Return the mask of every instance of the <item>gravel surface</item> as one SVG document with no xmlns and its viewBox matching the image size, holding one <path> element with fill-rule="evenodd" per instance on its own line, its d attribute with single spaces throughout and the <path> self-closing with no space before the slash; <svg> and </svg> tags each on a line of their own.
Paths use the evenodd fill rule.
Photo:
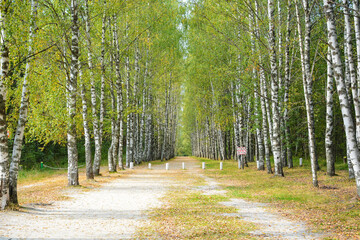
<svg viewBox="0 0 360 240">
<path fill-rule="evenodd" d="M 201 176 L 205 181 L 203 186 L 192 188 L 206 195 L 226 195 L 226 191 L 215 180 L 204 175 L 199 162 L 193 159 L 182 157 L 169 162 L 169 170 L 165 170 L 165 164 L 153 165 L 150 171 L 147 167 L 136 168 L 133 174 L 126 178 L 122 178 L 107 184 L 98 189 L 87 192 L 81 192 L 77 189 L 73 189 L 69 194 L 72 200 L 56 202 L 49 206 L 42 206 L 34 205 L 28 208 L 26 212 L 0 212 L 0 240 L 5 239 L 132 239 L 137 228 L 150 223 L 147 219 L 146 211 L 161 206 L 160 198 L 165 194 L 168 187 L 177 187 L 176 179 L 172 179 L 171 172 L 183 171 L 181 162 L 185 162 L 185 174 Z M 238 213 L 227 214 L 231 217 L 239 217 L 246 221 L 255 223 L 259 226 L 258 230 L 251 232 L 254 236 L 267 239 L 322 239 L 324 236 L 310 232 L 304 222 L 293 222 L 278 214 L 272 213 L 267 209 L 268 205 L 237 199 L 232 199 L 228 202 L 218 203 L 237 209 Z"/>
<path fill-rule="evenodd" d="M 43 208 L 39 206 L 28 208 L 26 212 L 4 212 L 0 213 L 0 239 L 12 239 L 16 238 L 39 239 L 130 239 L 135 232 L 136 228 L 146 223 L 146 210 L 161 206 L 159 199 L 165 192 L 169 180 L 160 175 L 154 171 L 143 171 L 139 174 L 134 174 L 127 178 L 120 179 L 105 185 L 99 189 L 88 192 L 79 193 L 76 189 L 70 195 L 73 200 L 58 202 L 49 207 Z"/>
<path fill-rule="evenodd" d="M 249 233 L 268 239 L 321 239 L 325 236 L 319 234 L 310 232 L 309 230 L 303 222 L 297 222 L 291 221 L 278 214 L 270 213 L 265 207 L 269 206 L 267 204 L 251 202 L 241 199 L 231 199 L 230 201 L 222 203 L 223 205 L 233 207 L 238 210 L 238 214 L 230 214 L 234 217 L 239 217 L 246 221 L 256 223 L 259 227 L 259 229 Z"/>
</svg>

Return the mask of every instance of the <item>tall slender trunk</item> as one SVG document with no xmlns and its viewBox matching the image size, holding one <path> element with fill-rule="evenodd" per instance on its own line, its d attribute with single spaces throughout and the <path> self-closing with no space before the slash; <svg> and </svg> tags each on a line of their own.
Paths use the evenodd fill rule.
<svg viewBox="0 0 360 240">
<path fill-rule="evenodd" d="M 139 127 L 138 120 L 138 116 L 139 116 L 137 112 L 138 106 L 138 97 L 139 93 L 138 92 L 140 77 L 140 72 L 139 57 L 140 53 L 139 52 L 138 41 L 136 41 L 135 46 L 135 51 L 134 68 L 135 72 L 134 73 L 134 80 L 133 95 L 133 99 L 132 106 L 135 111 L 136 108 L 136 111 L 132 113 L 132 138 L 130 141 L 133 157 L 134 160 L 136 164 L 140 163 L 139 159 L 138 150 L 138 125 Z"/>
<path fill-rule="evenodd" d="M 307 119 L 308 130 L 309 148 L 311 164 L 313 185 L 318 188 L 316 154 L 314 118 L 313 110 L 312 91 L 312 80 L 310 66 L 310 14 L 309 5 L 307 0 L 303 0 L 304 4 L 305 20 L 305 37 L 303 42 L 302 31 L 297 0 L 295 4 L 297 19 L 298 31 L 299 43 L 301 59 L 301 63 L 303 75 L 303 84 L 305 100 Z"/>
<path fill-rule="evenodd" d="M 327 175 L 332 176 L 336 175 L 335 174 L 335 160 L 333 150 L 333 141 L 332 141 L 334 125 L 334 116 L 333 107 L 334 109 L 333 96 L 334 87 L 333 78 L 333 69 L 331 57 L 330 48 L 328 49 L 327 62 L 327 75 L 326 98 L 326 120 L 325 143 L 325 148 L 327 167 Z"/>
<path fill-rule="evenodd" d="M 102 24 L 101 45 L 101 55 L 100 59 L 101 65 L 101 76 L 100 97 L 100 106 L 99 127 L 99 147 L 98 151 L 99 151 L 101 156 L 102 151 L 103 135 L 104 122 L 105 108 L 105 81 L 106 69 L 105 60 L 106 40 L 106 18 L 107 20 L 106 13 L 106 9 L 107 5 L 106 0 L 104 0 L 103 4 L 104 8 L 102 20 Z"/>
<path fill-rule="evenodd" d="M 118 163 L 120 168 L 123 168 L 123 113 L 123 100 L 122 79 L 120 69 L 120 51 L 118 39 L 119 39 L 117 25 L 116 19 L 114 23 L 115 45 L 115 61 L 116 77 L 117 109 L 117 117 L 116 126 L 115 128 L 117 132 L 116 137 L 117 135 L 117 140 L 118 146 L 116 147 L 117 153 L 117 159 L 113 159 L 113 170 L 116 171 L 116 160 Z"/>
<path fill-rule="evenodd" d="M 233 117 L 233 121 L 234 135 L 234 145 L 235 149 L 240 146 L 239 143 L 239 132 L 237 120 L 237 108 L 235 100 L 234 93 L 236 90 L 232 81 L 231 84 L 231 91 L 232 103 Z M 235 154 L 235 160 L 238 160 L 238 156 L 239 155 Z"/>
<path fill-rule="evenodd" d="M 356 43 L 357 61 L 357 76 L 358 96 L 360 96 L 360 25 L 359 0 L 354 0 L 353 3 L 354 12 L 353 10 L 354 18 L 354 23 L 355 35 Z M 360 144 L 358 141 L 358 145 Z"/>
<path fill-rule="evenodd" d="M 170 86 L 169 88 L 170 83 L 168 84 L 166 81 L 165 88 L 165 115 L 164 117 L 165 121 L 163 125 L 163 143 L 161 157 L 161 161 L 168 160 L 167 157 L 167 145 L 168 145 L 167 141 L 168 121 L 168 113 L 169 99 L 170 91 L 169 93 Z M 171 80 L 171 75 L 170 78 Z"/>
<path fill-rule="evenodd" d="M 116 143 L 116 135 L 117 133 L 115 128 L 116 126 L 116 120 L 115 116 L 116 108 L 116 103 L 114 90 L 115 88 L 113 81 L 111 79 L 110 84 L 110 89 L 111 109 L 111 144 L 108 150 L 108 163 L 112 163 L 114 158 L 114 154 L 116 154 Z M 110 59 L 111 73 L 115 72 L 114 71 L 114 54 L 115 54 L 114 50 L 115 48 L 114 33 L 113 29 L 110 28 L 112 27 L 111 20 L 113 18 L 109 18 L 108 21 L 108 25 L 110 29 L 109 31 L 113 34 L 112 41 L 111 40 L 112 48 L 109 55 Z"/>
<path fill-rule="evenodd" d="M 72 24 L 71 29 L 72 33 L 71 46 L 71 56 L 70 71 L 70 75 L 68 83 L 68 126 L 67 133 L 68 161 L 68 186 L 74 186 L 79 185 L 78 168 L 78 155 L 77 144 L 76 121 L 76 106 L 77 84 L 78 70 L 79 48 L 79 29 L 78 16 L 79 6 L 77 0 L 71 0 L 71 14 Z"/>
<path fill-rule="evenodd" d="M 345 83 L 343 75 L 343 66 L 341 58 L 338 44 L 334 14 L 332 5 L 330 4 L 328 0 L 324 0 L 324 5 L 325 15 L 327 20 L 327 24 L 329 43 L 331 50 L 334 72 L 335 79 L 343 120 L 346 136 L 348 150 L 349 156 L 349 160 L 353 165 L 357 189 L 358 196 L 360 196 L 360 153 L 357 144 L 354 122 L 353 121 L 349 102 L 346 94 Z"/>
<path fill-rule="evenodd" d="M 289 119 L 289 97 L 290 79 L 291 75 L 290 68 L 290 39 L 291 29 L 290 25 L 291 19 L 291 10 L 292 0 L 288 0 L 287 9 L 287 28 L 286 33 L 285 60 L 285 68 L 284 89 L 284 111 L 283 116 L 284 120 L 285 140 L 286 149 L 287 157 L 288 168 L 292 168 L 293 166 L 292 154 L 291 145 L 290 140 L 291 142 L 290 133 L 290 128 L 288 123 Z"/>
<path fill-rule="evenodd" d="M 93 64 L 93 55 L 92 50 L 93 52 L 90 31 L 90 19 L 88 1 L 90 0 L 85 0 L 85 15 L 86 37 L 86 42 L 88 53 L 88 64 L 90 76 L 91 91 L 91 105 L 93 125 L 94 136 L 95 148 L 93 171 L 96 176 L 100 174 L 100 163 L 101 159 L 100 144 L 99 125 L 99 121 L 97 113 L 97 100 L 94 75 Z"/>
<path fill-rule="evenodd" d="M 256 70 L 255 65 L 252 70 L 252 76 L 254 84 L 254 89 L 255 89 L 254 93 L 255 105 L 255 122 L 256 128 L 257 148 L 255 149 L 258 149 L 256 156 L 256 161 L 260 163 L 257 166 L 259 171 L 260 170 L 265 170 L 264 155 L 264 143 L 263 138 L 262 129 L 260 126 L 260 117 L 261 113 L 260 102 L 258 91 L 258 81 L 256 73 Z M 255 43 L 256 33 L 257 35 L 256 26 L 257 25 L 256 21 L 252 20 L 250 15 L 250 30 L 255 33 L 251 35 L 251 38 L 252 54 L 255 55 L 256 46 Z M 255 22 L 255 27 L 253 27 L 253 22 Z"/>
<path fill-rule="evenodd" d="M 18 204 L 17 189 L 17 183 L 19 163 L 21 158 L 21 152 L 23 144 L 25 125 L 27 121 L 28 109 L 29 103 L 28 82 L 28 78 L 30 73 L 31 65 L 31 61 L 27 58 L 23 81 L 21 100 L 19 111 L 19 117 L 16 131 L 15 135 L 10 167 L 9 189 L 10 199 L 10 203 Z M 34 51 L 33 48 L 33 41 L 35 37 L 36 31 L 36 23 L 37 7 L 38 5 L 37 0 L 31 0 L 31 21 L 29 34 L 28 45 L 28 57 L 30 58 Z"/>
<path fill-rule="evenodd" d="M 80 85 L 81 91 L 82 108 L 83 124 L 84 131 L 85 145 L 84 143 L 85 151 L 86 172 L 86 175 L 87 179 L 94 179 L 93 168 L 92 162 L 91 141 L 91 137 L 88 120 L 89 122 L 88 113 L 88 105 L 86 97 L 86 88 L 82 78 L 82 71 L 81 66 L 79 61 L 79 78 L 81 86 Z"/>
<path fill-rule="evenodd" d="M 9 170 L 8 163 L 9 165 L 8 142 L 7 128 L 6 111 L 6 79 L 8 74 L 9 68 L 9 52 L 7 38 L 7 13 L 9 1 L 5 0 L 0 0 L 0 45 L 1 43 L 0 50 L 1 57 L 0 68 L 0 150 L 0 210 L 4 209 L 8 206 L 9 202 Z"/>
<path fill-rule="evenodd" d="M 349 13 L 348 6 L 349 5 L 348 0 L 343 0 L 343 4 L 346 6 L 343 8 L 344 14 L 344 18 L 346 31 L 346 35 L 345 40 L 347 48 L 347 53 L 348 67 L 350 72 L 351 88 L 352 97 L 354 105 L 355 110 L 356 130 L 356 134 L 358 145 L 359 147 L 360 145 L 360 105 L 357 86 L 357 81 L 356 70 L 353 55 L 353 49 L 351 33 L 351 26 Z"/>
<path fill-rule="evenodd" d="M 131 99 L 130 98 L 132 94 L 131 95 L 130 76 L 130 67 L 129 58 L 130 57 L 126 56 L 125 60 L 125 64 L 126 84 L 126 96 L 127 116 L 127 123 L 126 142 L 126 167 L 129 167 L 130 162 L 132 162 L 132 155 L 131 146 L 130 142 L 132 137 L 131 124 L 132 126 L 131 119 L 131 110 L 129 107 L 131 103 Z"/>
<path fill-rule="evenodd" d="M 267 93 L 265 83 L 265 72 L 262 59 L 261 54 L 259 54 L 259 84 L 261 97 L 260 99 L 260 103 L 262 115 L 262 119 L 263 139 L 264 147 L 265 153 L 264 151 L 266 165 L 268 174 L 272 174 L 272 171 L 270 157 L 270 152 L 269 137 L 268 133 L 270 133 L 270 139 L 271 137 L 272 131 L 270 132 L 269 131 L 271 124 L 268 129 L 267 118 L 267 112 L 266 108 L 268 107 L 267 101 L 268 101 L 267 97 Z M 259 28 L 257 19 L 255 16 L 255 32 L 258 39 L 259 36 Z M 256 0 L 255 3 L 255 11 L 258 12 L 258 4 Z"/>
<path fill-rule="evenodd" d="M 284 176 L 280 153 L 280 124 L 279 103 L 278 94 L 279 96 L 278 76 L 278 72 L 277 74 L 278 68 L 276 58 L 276 48 L 275 37 L 274 14 L 274 0 L 268 0 L 268 6 L 269 28 L 269 38 L 270 54 L 271 76 L 271 98 L 272 102 L 273 124 L 273 150 L 275 170 L 275 176 Z"/>
<path fill-rule="evenodd" d="M 280 157 L 282 164 L 283 168 L 287 165 L 286 150 L 286 143 L 284 138 L 285 136 L 285 126 L 283 114 L 284 102 L 283 103 L 284 97 L 284 83 L 282 70 L 283 68 L 283 45 L 282 22 L 282 12 L 281 1 L 277 1 L 277 5 L 278 11 L 277 13 L 278 17 L 278 73 L 279 95 L 279 105 L 278 103 L 280 118 Z"/>
</svg>

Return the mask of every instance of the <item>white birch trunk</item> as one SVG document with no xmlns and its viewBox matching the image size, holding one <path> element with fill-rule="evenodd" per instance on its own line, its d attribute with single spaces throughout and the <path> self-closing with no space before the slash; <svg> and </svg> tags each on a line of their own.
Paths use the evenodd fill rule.
<svg viewBox="0 0 360 240">
<path fill-rule="evenodd" d="M 275 34 L 274 17 L 274 0 L 268 0 L 268 6 L 269 28 L 269 38 L 270 54 L 271 76 L 271 98 L 272 102 L 273 124 L 273 150 L 275 170 L 275 176 L 284 176 L 280 153 L 280 122 L 279 105 L 278 92 L 279 94 L 278 77 L 278 72 L 277 74 L 278 68 L 276 58 Z"/>
<path fill-rule="evenodd" d="M 346 45 L 348 66 L 350 74 L 351 85 L 351 89 L 352 97 L 354 105 L 355 112 L 356 128 L 356 134 L 358 146 L 360 146 L 360 105 L 357 86 L 357 81 L 356 70 L 353 55 L 353 49 L 351 33 L 351 26 L 349 12 L 348 8 L 349 6 L 348 0 L 343 0 L 343 3 L 345 7 L 343 8 L 344 14 L 344 18 L 346 33 L 345 39 Z M 350 96 L 350 94 L 347 95 Z"/>
<path fill-rule="evenodd" d="M 257 68 L 253 67 L 252 78 L 253 78 L 254 86 L 255 114 L 256 133 L 257 141 L 257 148 L 258 150 L 256 156 L 256 161 L 260 163 L 257 165 L 257 169 L 260 170 L 265 170 L 264 161 L 264 146 L 262 130 L 260 127 L 260 116 L 261 112 L 259 96 L 258 91 L 258 81 L 256 73 L 256 69 Z M 255 22 L 255 25 L 257 25 L 256 20 L 251 19 L 251 15 L 249 18 L 250 24 L 250 31 L 255 33 L 251 35 L 251 38 L 252 54 L 255 55 L 255 41 L 257 32 L 254 28 L 252 22 Z"/>
<path fill-rule="evenodd" d="M 102 24 L 101 45 L 101 55 L 100 59 L 101 65 L 101 74 L 100 105 L 99 127 L 99 147 L 98 151 L 100 152 L 100 159 L 101 157 L 102 149 L 103 137 L 103 133 L 105 109 L 105 81 L 106 69 L 105 60 L 106 40 L 106 9 L 107 3 L 106 5 L 106 0 L 104 0 L 103 4 L 104 8 L 102 20 Z"/>
<path fill-rule="evenodd" d="M 19 117 L 17 127 L 15 134 L 14 143 L 12 153 L 10 168 L 9 190 L 10 196 L 10 202 L 14 204 L 18 204 L 17 189 L 17 182 L 19 166 L 20 161 L 21 157 L 21 152 L 23 144 L 24 133 L 25 125 L 27 121 L 29 101 L 28 84 L 28 78 L 30 73 L 31 65 L 31 60 L 27 58 L 23 81 L 21 100 L 19 111 Z M 31 21 L 29 34 L 28 45 L 28 57 L 30 58 L 34 51 L 33 48 L 33 43 L 37 28 L 36 23 L 37 7 L 38 5 L 37 0 L 31 0 Z"/>
<path fill-rule="evenodd" d="M 309 146 L 310 158 L 311 164 L 313 185 L 318 188 L 317 171 L 315 142 L 314 119 L 313 111 L 312 92 L 312 80 L 310 66 L 310 15 L 309 8 L 307 0 L 303 0 L 303 4 L 305 13 L 305 37 L 303 43 L 302 35 L 302 31 L 297 1 L 295 3 L 296 12 L 298 29 L 299 45 L 301 58 L 301 63 L 303 75 L 303 82 L 305 101 L 307 117 L 308 134 Z"/>
<path fill-rule="evenodd" d="M 113 170 L 116 171 L 116 160 L 118 163 L 120 168 L 123 169 L 123 91 L 122 86 L 123 84 L 120 69 L 120 49 L 118 39 L 119 39 L 117 25 L 116 20 L 114 24 L 115 43 L 116 51 L 115 57 L 116 79 L 117 107 L 117 118 L 115 130 L 117 131 L 117 141 L 118 145 L 116 148 L 117 152 L 116 154 L 118 158 L 113 160 Z"/>
<path fill-rule="evenodd" d="M 100 163 L 101 159 L 100 144 L 99 125 L 99 121 L 97 113 L 97 102 L 96 95 L 95 82 L 93 68 L 93 59 L 92 46 L 90 32 L 90 21 L 88 1 L 90 0 L 85 0 L 85 15 L 86 37 L 86 42 L 88 53 L 88 64 L 90 76 L 91 92 L 91 105 L 93 125 L 94 136 L 95 148 L 94 163 L 93 168 L 94 175 L 98 176 L 100 173 Z"/>
<path fill-rule="evenodd" d="M 78 16 L 79 6 L 77 0 L 71 0 L 71 14 L 72 24 L 71 29 L 72 33 L 71 46 L 71 52 L 70 75 L 68 85 L 68 131 L 67 135 L 68 157 L 68 186 L 74 186 L 79 185 L 78 170 L 78 157 L 77 144 L 76 121 L 76 106 L 77 84 L 78 71 L 79 49 L 79 29 Z"/>
<path fill-rule="evenodd" d="M 329 45 L 330 45 L 333 64 L 334 75 L 341 109 L 346 137 L 349 156 L 349 160 L 353 165 L 356 183 L 357 191 L 358 196 L 360 196 L 360 153 L 357 144 L 355 128 L 352 117 L 351 113 L 350 104 L 346 94 L 345 83 L 343 75 L 343 65 L 341 59 L 338 43 L 334 16 L 333 9 L 328 0 L 324 0 L 324 6 L 325 14 L 327 21 L 327 25 L 329 41 Z"/>
<path fill-rule="evenodd" d="M 0 210 L 4 210 L 8 206 L 9 202 L 9 169 L 8 138 L 7 131 L 6 108 L 6 80 L 9 69 L 9 50 L 7 44 L 7 13 L 9 1 L 5 0 L 0 0 L 0 45 L 1 43 L 0 50 L 1 55 L 0 70 L 0 150 L 1 148 L 0 155 Z"/>
<path fill-rule="evenodd" d="M 358 96 L 360 96 L 360 21 L 359 4 L 359 0 L 354 0 L 353 3 L 354 12 L 353 10 L 354 19 L 354 23 L 355 35 L 356 43 L 357 61 L 357 76 Z M 359 146 L 359 141 L 358 144 Z"/>
<path fill-rule="evenodd" d="M 80 88 L 81 88 L 82 111 L 83 121 L 84 134 L 85 142 L 84 146 L 85 148 L 85 152 L 86 172 L 86 176 L 88 180 L 90 179 L 94 179 L 93 169 L 92 162 L 91 141 L 91 137 L 88 120 L 89 122 L 88 115 L 88 104 L 86 98 L 86 88 L 82 78 L 82 71 L 80 61 L 79 63 L 79 79 L 81 84 Z"/>
<path fill-rule="evenodd" d="M 327 74 L 326 97 L 326 120 L 325 143 L 325 148 L 327 167 L 327 175 L 332 176 L 336 175 L 335 174 L 335 160 L 333 150 L 333 139 L 332 141 L 334 126 L 334 114 L 333 110 L 334 106 L 333 99 L 334 84 L 333 75 L 333 70 L 331 56 L 330 49 L 328 49 L 327 62 Z"/>
</svg>

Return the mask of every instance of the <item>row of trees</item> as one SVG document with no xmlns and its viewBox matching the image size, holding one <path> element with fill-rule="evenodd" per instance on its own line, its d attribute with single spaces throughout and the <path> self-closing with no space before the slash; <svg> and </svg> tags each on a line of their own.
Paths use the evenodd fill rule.
<svg viewBox="0 0 360 240">
<path fill-rule="evenodd" d="M 310 157 L 313 185 L 318 188 L 317 173 L 320 169 L 318 157 L 326 157 L 327 171 L 328 176 L 335 176 L 335 163 L 336 157 L 347 155 L 350 179 L 355 177 L 358 195 L 360 196 L 360 113 L 359 109 L 360 77 L 360 22 L 359 1 L 339 0 L 334 1 L 290 0 L 260 0 L 254 1 L 239 0 L 235 1 L 194 1 L 190 7 L 187 31 L 189 50 L 185 103 L 185 130 L 192 142 L 192 155 L 216 159 L 237 158 L 236 147 L 248 147 L 248 155 L 239 159 L 242 168 L 256 156 L 258 170 L 265 170 L 278 176 L 284 176 L 284 167 L 293 168 L 293 155 L 301 156 L 305 154 Z"/>
<path fill-rule="evenodd" d="M 132 162 L 137 163 L 158 159 L 167 160 L 175 155 L 175 140 L 180 99 L 183 52 L 181 43 L 182 31 L 180 25 L 183 9 L 177 1 L 119 1 L 111 0 L 93 1 L 85 0 L 53 1 L 43 0 L 15 1 L 1 0 L 0 5 L 1 55 L 0 109 L 0 194 L 1 210 L 11 203 L 17 204 L 17 177 L 24 135 L 27 142 L 36 141 L 46 144 L 54 143 L 67 143 L 68 157 L 68 185 L 79 185 L 77 140 L 85 139 L 86 176 L 89 180 L 100 174 L 100 162 L 105 157 L 101 155 L 104 141 L 111 142 L 107 155 L 109 171 L 121 170 Z M 12 153 L 9 155 L 7 130 L 14 141 Z M 96 147 L 93 155 L 91 145 Z"/>
</svg>

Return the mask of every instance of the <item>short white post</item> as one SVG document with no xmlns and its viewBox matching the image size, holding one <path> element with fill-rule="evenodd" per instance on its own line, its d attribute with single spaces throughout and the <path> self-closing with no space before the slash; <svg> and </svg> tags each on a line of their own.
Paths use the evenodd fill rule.
<svg viewBox="0 0 360 240">
<path fill-rule="evenodd" d="M 205 169 L 205 162 L 202 162 L 202 169 Z"/>
<path fill-rule="evenodd" d="M 186 163 L 182 162 L 182 169 L 185 170 L 185 164 Z"/>
<path fill-rule="evenodd" d="M 223 162 L 220 162 L 220 170 L 223 170 Z"/>
<path fill-rule="evenodd" d="M 241 169 L 241 160 L 239 158 L 238 163 L 238 169 Z"/>
<path fill-rule="evenodd" d="M 260 163 L 261 162 L 257 161 L 257 169 L 259 169 Z"/>
<path fill-rule="evenodd" d="M 151 163 L 150 164 L 149 162 L 148 167 L 150 170 L 152 166 L 151 167 Z"/>
<path fill-rule="evenodd" d="M 132 162 L 130 162 L 130 169 L 133 169 L 134 167 L 134 163 Z"/>
<path fill-rule="evenodd" d="M 169 163 L 166 163 L 166 170 L 169 170 Z"/>
<path fill-rule="evenodd" d="M 303 163 L 303 159 L 301 158 L 300 157 L 299 162 L 300 167 L 302 167 Z"/>
</svg>

